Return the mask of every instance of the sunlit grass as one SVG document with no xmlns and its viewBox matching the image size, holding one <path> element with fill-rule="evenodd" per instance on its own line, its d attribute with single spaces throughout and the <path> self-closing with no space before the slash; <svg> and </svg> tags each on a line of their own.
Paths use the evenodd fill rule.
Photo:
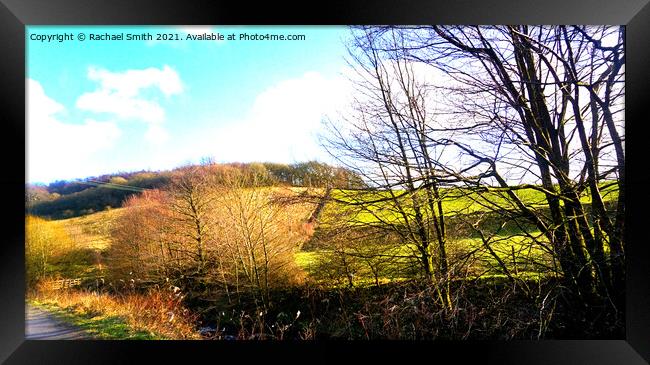
<svg viewBox="0 0 650 365">
<path fill-rule="evenodd" d="M 470 230 L 447 240 L 447 253 L 455 258 L 471 257 L 471 273 L 466 273 L 471 279 L 474 272 L 483 276 L 497 275 L 530 278 L 548 275 L 558 270 L 547 240 L 536 227 L 529 225 L 518 226 L 511 221 L 499 230 L 491 226 L 496 224 L 488 220 L 486 228 L 495 236 L 490 237 L 486 245 L 476 231 Z M 409 200 L 401 200 L 402 211 L 398 210 L 398 205 L 392 200 L 392 196 L 399 196 L 404 191 L 360 191 L 332 190 L 332 197 L 337 200 L 326 205 L 321 218 L 321 227 L 327 227 L 345 222 L 349 225 L 358 227 L 378 225 L 386 223 L 404 225 L 403 213 L 411 220 L 414 214 Z M 492 192 L 481 195 L 458 189 L 447 189 L 441 191 L 445 216 L 463 218 L 477 212 L 490 212 L 490 206 L 499 206 L 513 209 L 509 200 L 499 192 Z M 329 252 L 317 248 L 307 252 L 301 252 L 296 255 L 296 260 L 299 265 L 313 276 L 319 277 L 318 268 Z M 514 193 L 531 209 L 548 209 L 545 194 L 539 190 L 527 188 L 518 190 Z M 392 252 L 400 257 L 393 261 L 394 266 L 413 264 L 418 254 L 414 245 L 404 243 Z M 618 186 L 612 182 L 603 182 L 601 186 L 600 192 L 606 204 L 612 203 L 618 198 Z M 362 268 L 355 271 L 355 284 L 374 283 L 375 279 L 366 269 Z M 587 189 L 580 195 L 580 200 L 589 211 L 591 203 L 591 194 Z M 403 277 L 398 269 L 396 275 L 382 275 L 380 280 L 392 280 L 398 277 Z M 355 207 L 352 203 L 361 201 L 377 201 L 373 203 Z M 499 218 L 486 216 L 499 224 Z M 423 211 L 427 213 L 427 206 L 422 206 Z M 407 196 L 399 199 L 411 199 Z"/>
<path fill-rule="evenodd" d="M 323 214 L 325 218 L 334 217 L 343 213 L 347 213 L 351 224 L 359 225 L 386 222 L 404 224 L 404 214 L 411 218 L 414 214 L 409 195 L 405 195 L 403 190 L 381 191 L 357 191 L 336 189 L 332 191 L 331 196 L 338 201 L 327 204 Z M 449 217 L 483 211 L 487 212 L 491 208 L 498 207 L 506 209 L 515 209 L 514 205 L 504 192 L 494 191 L 484 193 L 470 192 L 465 189 L 455 189 L 448 188 L 440 190 L 444 214 Z M 517 197 L 530 208 L 541 209 L 548 207 L 545 194 L 537 189 L 524 188 L 513 191 Z M 605 203 L 612 202 L 618 198 L 618 186 L 612 182 L 604 182 L 600 184 L 601 188 L 600 193 Z M 580 196 L 580 200 L 583 204 L 591 205 L 591 197 L 589 189 L 585 189 Z M 426 215 L 429 210 L 425 201 L 424 193 L 420 193 L 421 208 Z M 359 202 L 373 202 L 360 205 L 356 208 L 352 205 Z M 393 199 L 397 199 L 398 203 Z"/>
<path fill-rule="evenodd" d="M 67 290 L 60 290 L 54 291 L 40 290 L 29 293 L 28 302 L 51 312 L 58 316 L 64 321 L 77 326 L 100 338 L 113 339 L 195 339 L 200 337 L 194 329 L 192 316 L 171 293 L 151 292 L 147 294 L 130 294 L 117 297 L 106 294 L 89 291 Z"/>
<path fill-rule="evenodd" d="M 315 251 L 300 251 L 295 254 L 295 258 L 296 264 L 304 270 L 310 271 L 311 267 L 316 265 L 318 263 L 320 256 L 319 252 Z"/>
<path fill-rule="evenodd" d="M 111 241 L 110 235 L 115 221 L 124 212 L 124 208 L 117 208 L 77 217 L 51 221 L 50 224 L 57 225 L 66 229 L 72 238 L 78 242 L 83 248 L 90 249 L 97 251 L 103 251 L 110 247 Z"/>
<path fill-rule="evenodd" d="M 127 324 L 124 318 L 118 316 L 94 315 L 91 313 L 81 312 L 72 307 L 62 308 L 51 302 L 43 302 L 34 300 L 29 303 L 48 312 L 57 319 L 63 322 L 77 327 L 87 332 L 90 337 L 94 339 L 141 340 L 156 340 L 165 338 L 152 332 L 143 331 L 139 331 L 132 328 Z"/>
</svg>

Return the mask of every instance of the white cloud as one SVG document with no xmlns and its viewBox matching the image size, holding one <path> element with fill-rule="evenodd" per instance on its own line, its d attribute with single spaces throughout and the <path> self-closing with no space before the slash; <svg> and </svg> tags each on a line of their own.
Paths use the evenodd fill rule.
<svg viewBox="0 0 650 365">
<path fill-rule="evenodd" d="M 47 181 L 53 177 L 62 178 L 71 178 L 96 173 L 101 167 L 91 162 L 92 155 L 99 151 L 109 149 L 121 134 L 120 130 L 114 122 L 86 119 L 83 124 L 70 124 L 63 122 L 60 118 L 65 115 L 66 110 L 62 105 L 46 95 L 44 89 L 38 81 L 28 79 L 27 92 L 27 167 L 28 181 Z"/>
<path fill-rule="evenodd" d="M 107 90 L 99 90 L 94 92 L 81 95 L 78 99 L 76 104 L 77 108 L 98 113 L 111 113 L 122 119 L 137 119 L 152 123 L 161 123 L 165 117 L 165 113 L 162 107 L 158 103 L 146 100 L 124 96 Z"/>
<path fill-rule="evenodd" d="M 122 72 L 112 72 L 104 69 L 88 68 L 88 79 L 98 82 L 99 86 L 97 90 L 83 94 L 76 100 L 76 108 L 97 113 L 110 113 L 120 120 L 138 120 L 148 124 L 148 129 L 144 136 L 145 140 L 153 144 L 162 144 L 169 139 L 168 133 L 162 125 L 165 119 L 165 110 L 157 100 L 143 95 L 143 90 L 157 89 L 167 98 L 183 92 L 184 87 L 177 72 L 167 65 L 160 69 L 153 67 L 141 70 L 129 70 Z"/>
<path fill-rule="evenodd" d="M 183 86 L 177 73 L 170 66 L 166 65 L 161 69 L 153 67 L 141 70 L 129 70 L 122 72 L 111 72 L 103 69 L 89 68 L 88 77 L 91 80 L 100 82 L 102 89 L 110 90 L 129 97 L 137 96 L 140 89 L 151 87 L 157 87 L 167 96 L 179 93 L 183 91 Z"/>
<path fill-rule="evenodd" d="M 99 82 L 99 88 L 95 91 L 83 94 L 77 99 L 76 106 L 80 109 L 100 113 L 111 113 L 122 119 L 137 119 L 151 123 L 161 123 L 165 117 L 164 109 L 154 100 L 148 100 L 140 95 L 142 90 L 152 88 L 158 88 L 166 97 L 183 92 L 183 86 L 180 79 L 175 70 L 166 65 L 161 69 L 149 68 L 142 70 L 128 70 L 124 72 L 111 72 L 103 69 L 89 68 L 88 73 L 88 79 Z"/>
<path fill-rule="evenodd" d="M 302 161 L 316 158 L 321 159 L 328 158 L 319 145 L 318 136 L 323 118 L 336 112 L 349 100 L 347 96 L 350 90 L 347 82 L 343 77 L 327 78 L 316 72 L 309 72 L 298 78 L 283 81 L 265 90 L 257 96 L 249 112 L 243 119 L 205 133 L 204 140 L 196 143 L 187 155 L 195 159 L 205 156 L 212 156 L 221 161 Z"/>
<path fill-rule="evenodd" d="M 295 78 L 284 80 L 269 87 L 257 95 L 241 119 L 222 121 L 217 117 L 212 120 L 220 126 L 205 130 L 199 138 L 183 143 L 192 146 L 174 154 L 178 156 L 186 156 L 187 161 L 197 162 L 201 157 L 208 156 L 214 157 L 218 161 L 266 161 L 289 162 L 316 159 L 327 162 L 335 162 L 322 146 L 321 135 L 329 133 L 323 123 L 324 119 L 329 119 L 337 125 L 345 122 L 345 118 L 355 117 L 353 95 L 362 100 L 364 96 L 354 92 L 353 81 L 359 81 L 359 77 L 350 67 L 344 67 L 338 77 L 327 77 L 317 72 L 309 72 Z M 430 66 L 427 70 L 416 69 L 417 75 L 426 75 L 417 81 L 429 84 L 439 82 L 439 75 L 432 75 Z M 419 64 L 412 67 L 418 68 Z"/>
</svg>

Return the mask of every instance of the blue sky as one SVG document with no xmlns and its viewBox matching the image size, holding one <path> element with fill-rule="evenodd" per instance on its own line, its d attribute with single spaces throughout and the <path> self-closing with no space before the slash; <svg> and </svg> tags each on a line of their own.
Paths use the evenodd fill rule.
<svg viewBox="0 0 650 365">
<path fill-rule="evenodd" d="M 219 161 L 269 161 L 290 163 L 312 159 L 327 161 L 328 157 L 319 145 L 318 132 L 323 118 L 339 108 L 345 101 L 345 40 L 350 33 L 346 27 L 130 27 L 74 27 L 30 26 L 27 30 L 27 180 L 31 183 L 84 177 L 120 171 L 168 169 L 209 156 Z M 266 34 L 304 34 L 307 39 L 295 41 L 227 41 L 89 41 L 88 34 L 106 34 L 174 33 L 185 39 L 187 34 L 220 33 L 225 35 L 245 33 Z M 86 34 L 86 41 L 43 42 L 29 39 L 34 35 L 50 35 L 63 33 Z"/>
</svg>

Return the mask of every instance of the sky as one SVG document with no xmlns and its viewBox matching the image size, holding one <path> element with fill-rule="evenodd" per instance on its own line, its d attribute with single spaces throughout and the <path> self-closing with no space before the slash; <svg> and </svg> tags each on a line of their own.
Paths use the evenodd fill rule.
<svg viewBox="0 0 650 365">
<path fill-rule="evenodd" d="M 170 169 L 188 163 L 197 163 L 205 156 L 220 162 L 275 162 L 290 163 L 311 160 L 332 161 L 320 144 L 319 134 L 324 118 L 338 110 L 346 101 L 345 58 L 347 53 L 344 41 L 350 35 L 347 27 L 134 27 L 98 26 L 84 27 L 28 26 L 27 31 L 27 131 L 27 182 L 46 183 L 117 172 Z M 304 34 L 304 40 L 239 40 L 241 33 L 265 35 Z M 208 33 L 221 34 L 224 40 L 187 40 L 188 34 L 197 36 Z M 151 33 L 153 40 L 126 40 L 128 34 Z M 105 37 L 123 34 L 124 40 L 91 40 L 91 34 Z M 179 40 L 156 40 L 158 34 L 170 34 Z M 227 40 L 229 34 L 235 34 L 235 40 Z"/>
<path fill-rule="evenodd" d="M 85 26 L 81 27 L 27 26 L 26 98 L 27 102 L 26 147 L 26 181 L 33 184 L 76 179 L 121 172 L 167 170 L 187 164 L 197 164 L 205 157 L 217 162 L 268 162 L 291 163 L 313 160 L 337 164 L 321 145 L 324 120 L 336 119 L 350 111 L 353 91 L 349 78 L 355 77 L 347 61 L 346 41 L 351 37 L 348 27 L 261 27 L 183 26 L 153 27 Z M 425 83 L 450 86 L 450 80 L 428 66 L 414 64 Z M 276 36 L 301 35 L 302 40 L 243 40 L 242 33 L 250 37 L 268 35 Z M 222 35 L 224 39 L 190 40 L 206 34 Z M 128 35 L 150 34 L 152 39 L 129 40 Z M 456 155 L 451 155 L 450 163 L 459 163 Z M 104 39 L 120 35 L 122 39 Z M 442 121 L 450 117 L 436 116 Z"/>
</svg>

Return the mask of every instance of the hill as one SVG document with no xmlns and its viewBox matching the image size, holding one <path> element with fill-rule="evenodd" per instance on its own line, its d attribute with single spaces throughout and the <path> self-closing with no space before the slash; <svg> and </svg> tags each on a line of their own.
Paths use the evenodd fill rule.
<svg viewBox="0 0 650 365">
<path fill-rule="evenodd" d="M 123 202 L 130 196 L 147 190 L 163 188 L 169 184 L 175 173 L 197 166 L 184 166 L 170 171 L 143 171 L 111 174 L 70 181 L 58 181 L 45 185 L 27 184 L 26 189 L 26 213 L 37 216 L 53 219 L 61 219 L 75 217 L 122 206 Z M 347 189 L 361 188 L 365 186 L 360 177 L 350 170 L 313 161 L 301 163 L 290 164 L 268 163 L 236 163 L 220 164 L 212 163 L 200 165 L 218 178 L 232 170 L 252 172 L 261 179 L 255 185 L 273 186 L 320 187 L 331 186 Z"/>
</svg>

